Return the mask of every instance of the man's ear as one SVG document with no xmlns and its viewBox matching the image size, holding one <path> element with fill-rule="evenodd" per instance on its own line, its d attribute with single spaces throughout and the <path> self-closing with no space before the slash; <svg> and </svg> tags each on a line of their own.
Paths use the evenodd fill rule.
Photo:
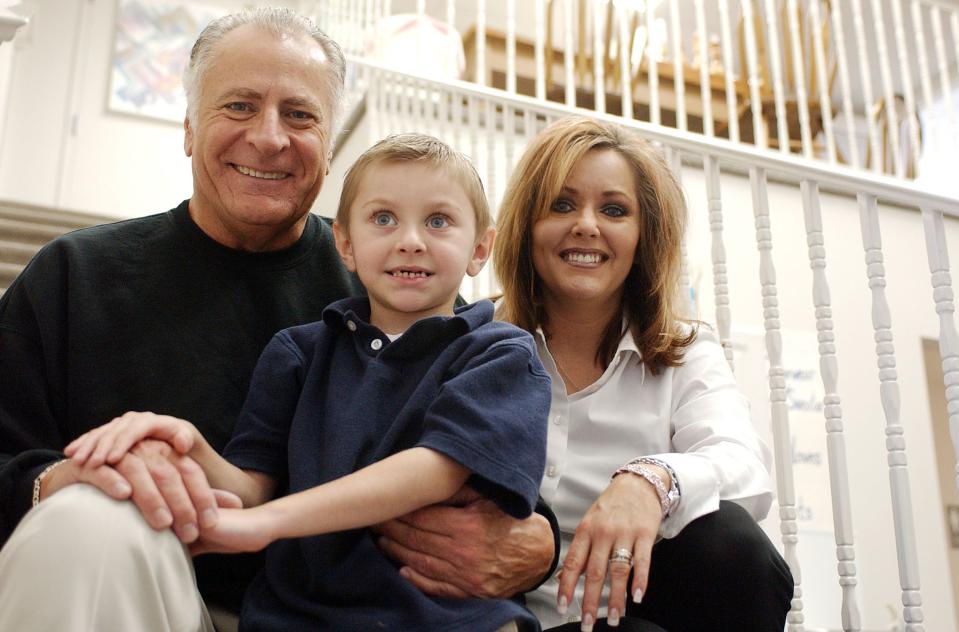
<svg viewBox="0 0 959 632">
<path fill-rule="evenodd" d="M 192 155 L 193 133 L 188 116 L 185 116 L 183 124 L 184 128 L 184 149 L 187 157 L 191 157 Z"/>
<path fill-rule="evenodd" d="M 352 244 L 349 238 L 348 233 L 338 222 L 334 221 L 333 226 L 333 230 L 336 248 L 347 269 L 351 272 L 356 272 L 356 268 L 352 248 Z"/>
<path fill-rule="evenodd" d="M 484 232 L 477 240 L 475 244 L 471 259 L 467 267 L 466 271 L 469 276 L 476 276 L 483 268 L 491 254 L 496 232 L 494 227 L 490 226 Z"/>
</svg>

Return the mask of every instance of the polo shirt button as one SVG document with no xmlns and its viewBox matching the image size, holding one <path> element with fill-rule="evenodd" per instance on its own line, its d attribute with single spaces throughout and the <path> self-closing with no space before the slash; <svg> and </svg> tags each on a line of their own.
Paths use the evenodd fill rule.
<svg viewBox="0 0 959 632">
<path fill-rule="evenodd" d="M 554 466 L 549 466 L 547 469 L 547 476 L 550 477 L 555 477 L 557 473 L 557 468 Z"/>
<path fill-rule="evenodd" d="M 382 340 L 378 339 L 374 339 L 371 343 L 371 348 L 374 350 L 380 350 L 382 346 Z"/>
<path fill-rule="evenodd" d="M 553 423 L 556 425 L 560 425 L 562 422 L 562 416 L 558 415 L 554 415 L 553 418 Z"/>
<path fill-rule="evenodd" d="M 357 327 L 354 321 L 350 320 L 346 323 L 348 329 L 353 332 L 355 332 L 357 328 Z"/>
</svg>

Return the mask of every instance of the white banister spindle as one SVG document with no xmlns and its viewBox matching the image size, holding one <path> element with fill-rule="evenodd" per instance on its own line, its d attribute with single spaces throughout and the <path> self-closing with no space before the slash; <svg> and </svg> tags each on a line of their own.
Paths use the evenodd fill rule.
<svg viewBox="0 0 959 632">
<path fill-rule="evenodd" d="M 497 135 L 497 112 L 496 103 L 489 96 L 485 100 L 485 127 L 484 131 L 486 142 L 485 161 L 487 177 L 485 185 L 491 209 L 496 207 L 498 197 L 496 188 L 498 184 L 495 174 L 497 161 L 495 152 Z M 504 110 L 504 134 L 506 128 Z"/>
<path fill-rule="evenodd" d="M 830 73 L 826 63 L 824 44 L 822 35 L 826 25 L 822 17 L 820 5 L 820 0 L 809 0 L 809 7 L 811 15 L 812 25 L 811 37 L 815 62 L 823 130 L 825 137 L 828 161 L 835 164 L 837 160 L 836 146 L 832 122 L 832 107 L 830 91 Z"/>
<path fill-rule="evenodd" d="M 803 58 L 804 45 L 801 38 L 798 9 L 796 0 L 788 0 L 788 19 L 797 105 L 800 125 L 800 132 L 803 156 L 807 158 L 813 158 L 813 153 L 808 102 L 808 96 L 805 83 L 805 74 Z"/>
<path fill-rule="evenodd" d="M 955 58 L 959 60 L 959 10 L 952 10 L 950 17 L 950 30 L 955 50 Z M 959 138 L 959 122 L 952 112 L 950 107 L 950 114 L 952 122 L 952 133 L 954 138 Z"/>
<path fill-rule="evenodd" d="M 724 71 L 727 108 L 727 117 L 729 129 L 729 137 L 732 142 L 739 142 L 739 132 L 737 98 L 735 83 L 735 70 L 732 52 L 732 42 L 728 4 L 728 0 L 719 0 L 719 8 L 721 28 L 720 32 Z"/>
<path fill-rule="evenodd" d="M 918 0 L 912 0 L 911 5 L 911 11 L 915 34 L 915 45 L 918 56 L 920 83 L 923 95 L 924 102 L 924 106 L 928 108 L 932 107 L 933 99 L 932 83 L 927 55 L 927 44 L 923 25 L 921 9 Z"/>
<path fill-rule="evenodd" d="M 650 101 L 650 122 L 658 126 L 661 122 L 661 108 L 659 98 L 659 69 L 658 65 L 659 61 L 656 57 L 657 50 L 652 45 L 652 36 L 655 26 L 655 15 L 651 6 L 648 3 L 645 7 L 646 36 L 645 43 L 648 74 Z"/>
<path fill-rule="evenodd" d="M 384 106 L 383 95 L 383 80 L 380 70 L 376 69 L 372 69 L 366 72 L 369 78 L 367 96 L 366 94 L 367 110 L 370 116 L 370 124 L 367 139 L 367 145 L 370 146 L 384 136 L 383 131 L 383 110 Z"/>
<path fill-rule="evenodd" d="M 777 126 L 777 136 L 780 153 L 790 153 L 787 114 L 786 110 L 783 80 L 782 76 L 783 71 L 779 47 L 779 34 L 777 13 L 775 0 L 766 0 L 765 5 L 766 19 L 769 25 L 769 36 L 767 40 L 772 76 Z"/>
<path fill-rule="evenodd" d="M 619 54 L 620 70 L 620 80 L 622 116 L 627 119 L 633 119 L 632 79 L 631 64 L 630 43 L 628 24 L 628 11 L 623 5 L 615 5 L 618 40 L 617 50 Z"/>
<path fill-rule="evenodd" d="M 731 326 L 730 300 L 726 260 L 726 251 L 723 239 L 723 218 L 719 161 L 707 153 L 704 157 L 704 172 L 706 184 L 708 215 L 711 237 L 711 254 L 714 290 L 715 316 L 719 340 L 730 368 L 734 370 L 734 359 L 730 340 Z"/>
<path fill-rule="evenodd" d="M 927 253 L 936 311 L 939 316 L 939 347 L 945 383 L 950 432 L 957 457 L 956 476 L 956 484 L 959 488 L 959 336 L 956 331 L 954 316 L 955 309 L 944 224 L 942 213 L 923 207 L 922 212 Z"/>
<path fill-rule="evenodd" d="M 857 584 L 851 500 L 840 396 L 838 392 L 838 364 L 834 339 L 830 291 L 825 271 L 826 264 L 819 185 L 813 181 L 803 180 L 800 184 L 810 266 L 813 272 L 813 302 L 815 313 L 821 377 L 824 389 L 823 407 L 830 481 L 839 583 L 842 591 L 841 615 L 844 632 L 858 632 L 861 628 L 861 619 L 855 596 L 855 588 Z"/>
<path fill-rule="evenodd" d="M 843 103 L 843 110 L 848 143 L 847 156 L 849 163 L 854 166 L 861 166 L 858 143 L 855 132 L 855 118 L 853 106 L 844 28 L 843 24 L 842 9 L 843 3 L 834 3 L 831 7 L 839 76 Z"/>
<path fill-rule="evenodd" d="M 545 0 L 534 0 L 535 17 L 534 18 L 534 31 L 535 97 L 540 100 L 546 100 L 546 82 L 545 82 L 547 63 L 552 69 L 552 50 L 549 51 L 549 61 L 546 60 L 545 47 Z"/>
<path fill-rule="evenodd" d="M 931 16 L 933 28 L 933 34 L 935 45 L 943 103 L 949 119 L 954 126 L 955 124 L 955 113 L 953 109 L 952 96 L 949 80 L 950 68 L 947 59 L 946 47 L 944 39 L 940 7 L 934 5 L 931 10 Z M 959 40 L 956 45 L 959 46 Z"/>
<path fill-rule="evenodd" d="M 475 82 L 482 86 L 486 86 L 486 0 L 477 0 L 477 6 L 475 48 L 476 65 L 475 68 Z"/>
<path fill-rule="evenodd" d="M 801 573 L 797 554 L 798 530 L 793 468 L 791 438 L 786 400 L 786 386 L 782 361 L 782 343 L 775 270 L 772 255 L 772 236 L 770 227 L 766 172 L 761 167 L 750 167 L 750 179 L 757 245 L 760 256 L 760 274 L 766 346 L 769 365 L 770 408 L 774 447 L 777 494 L 779 502 L 782 539 L 785 559 L 790 568 L 794 581 L 794 592 L 790 611 L 786 618 L 789 632 L 802 632 L 804 618 L 803 613 Z"/>
<path fill-rule="evenodd" d="M 880 384 L 879 390 L 885 421 L 887 458 L 902 599 L 908 632 L 922 631 L 921 599 L 919 589 L 918 562 L 914 546 L 915 534 L 903 428 L 900 422 L 900 396 L 898 384 L 891 316 L 885 290 L 886 282 L 877 201 L 874 195 L 858 194 L 860 223 L 868 282 L 872 297 L 872 318 Z"/>
<path fill-rule="evenodd" d="M 592 0 L 588 5 L 592 7 L 593 45 L 594 106 L 595 111 L 605 113 L 606 109 L 605 100 L 605 51 L 603 45 L 603 17 L 601 11 L 606 4 L 597 0 Z"/>
<path fill-rule="evenodd" d="M 674 88 L 676 104 L 676 117 L 678 129 L 687 130 L 687 118 L 685 102 L 684 58 L 683 45 L 681 39 L 680 16 L 678 0 L 670 0 L 670 19 L 674 72 Z"/>
<path fill-rule="evenodd" d="M 447 24 L 452 28 L 456 29 L 456 0 L 447 0 L 446 9 L 446 16 L 445 20 Z"/>
<path fill-rule="evenodd" d="M 565 0 L 564 5 L 564 21 L 563 25 L 564 39 L 564 59 L 565 81 L 565 104 L 570 107 L 576 107 L 576 80 L 574 68 L 574 59 L 573 55 L 575 47 L 573 39 L 573 17 L 574 4 L 573 0 Z"/>
<path fill-rule="evenodd" d="M 383 14 L 388 17 L 392 15 L 392 0 L 383 0 Z"/>
<path fill-rule="evenodd" d="M 700 82 L 704 132 L 705 136 L 714 136 L 714 124 L 711 104 L 712 100 L 712 94 L 709 67 L 709 40 L 706 27 L 705 10 L 703 0 L 696 0 L 695 7 L 697 35 L 699 43 Z"/>
<path fill-rule="evenodd" d="M 505 167 L 506 165 L 505 173 L 509 174 L 512 170 L 515 161 L 516 109 L 511 105 L 504 104 L 503 109 L 503 130 L 505 145 Z"/>
<path fill-rule="evenodd" d="M 754 143 L 758 146 L 764 148 L 768 146 L 762 114 L 762 108 L 760 91 L 761 83 L 758 73 L 758 57 L 752 4 L 752 0 L 741 0 L 742 15 L 744 26 L 748 74 L 748 83 L 750 91 L 750 96 Z"/>
<path fill-rule="evenodd" d="M 886 126 L 888 130 L 889 140 L 882 148 L 883 153 L 887 148 L 891 148 L 895 172 L 898 177 L 904 177 L 904 162 L 900 150 L 898 114 L 896 108 L 888 49 L 885 36 L 885 27 L 882 7 L 879 0 L 872 0 L 874 23 L 880 66 L 880 75 L 882 79 L 884 96 L 886 103 L 885 111 L 886 115 Z M 881 161 L 884 154 L 880 153 L 876 158 Z"/>
<path fill-rule="evenodd" d="M 901 4 L 897 2 L 892 2 L 896 38 L 902 83 L 902 89 L 906 107 L 907 125 L 910 141 L 910 146 L 913 166 L 918 165 L 920 148 L 920 137 L 909 51 L 905 36 L 905 27 Z M 919 38 L 917 48 L 921 50 L 920 55 L 925 59 L 925 46 L 920 23 L 912 25 L 919 30 Z"/>
<path fill-rule="evenodd" d="M 691 286 L 686 236 L 684 234 L 681 244 L 681 267 L 679 289 L 681 294 L 680 305 L 685 307 L 684 312 L 691 318 L 698 318 L 697 307 L 693 302 L 693 295 L 691 291 Z M 678 148 L 666 147 L 666 159 L 677 182 L 682 187 L 682 154 Z M 685 191 L 683 194 L 685 200 Z"/>
<path fill-rule="evenodd" d="M 506 7 L 506 90 L 511 93 L 516 93 L 516 0 L 506 0 Z"/>
<path fill-rule="evenodd" d="M 874 57 L 868 51 L 861 0 L 851 0 L 853 11 L 853 18 L 857 44 L 858 62 L 858 73 L 861 79 L 862 91 L 865 107 L 869 144 L 869 152 L 872 157 L 871 169 L 875 172 L 881 171 L 882 151 L 874 106 L 870 61 Z M 864 165 L 868 166 L 864 160 Z"/>
</svg>

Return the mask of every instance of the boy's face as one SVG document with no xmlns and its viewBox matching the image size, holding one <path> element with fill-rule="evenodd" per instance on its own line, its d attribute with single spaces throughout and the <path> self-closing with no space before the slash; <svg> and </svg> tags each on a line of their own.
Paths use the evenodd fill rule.
<svg viewBox="0 0 959 632">
<path fill-rule="evenodd" d="M 333 225 L 337 247 L 348 269 L 357 273 L 367 290 L 371 306 L 371 323 L 387 333 L 401 333 L 418 319 L 436 315 L 450 315 L 464 273 L 474 276 L 481 270 L 490 253 L 494 232 L 492 227 L 477 236 L 475 213 L 463 187 L 443 169 L 432 164 L 417 162 L 383 162 L 370 167 L 362 177 L 350 210 L 350 223 L 348 231 L 338 224 Z"/>
</svg>

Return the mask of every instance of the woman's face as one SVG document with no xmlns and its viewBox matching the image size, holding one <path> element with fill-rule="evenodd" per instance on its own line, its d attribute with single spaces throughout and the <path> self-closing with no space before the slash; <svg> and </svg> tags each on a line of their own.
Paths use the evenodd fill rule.
<svg viewBox="0 0 959 632">
<path fill-rule="evenodd" d="M 633 263 L 640 233 L 639 212 L 634 173 L 628 162 L 617 151 L 610 149 L 589 150 L 573 168 L 557 198 L 553 201 L 547 215 L 533 224 L 532 233 L 532 260 L 541 284 L 543 301 L 619 301 L 625 280 Z"/>
</svg>

